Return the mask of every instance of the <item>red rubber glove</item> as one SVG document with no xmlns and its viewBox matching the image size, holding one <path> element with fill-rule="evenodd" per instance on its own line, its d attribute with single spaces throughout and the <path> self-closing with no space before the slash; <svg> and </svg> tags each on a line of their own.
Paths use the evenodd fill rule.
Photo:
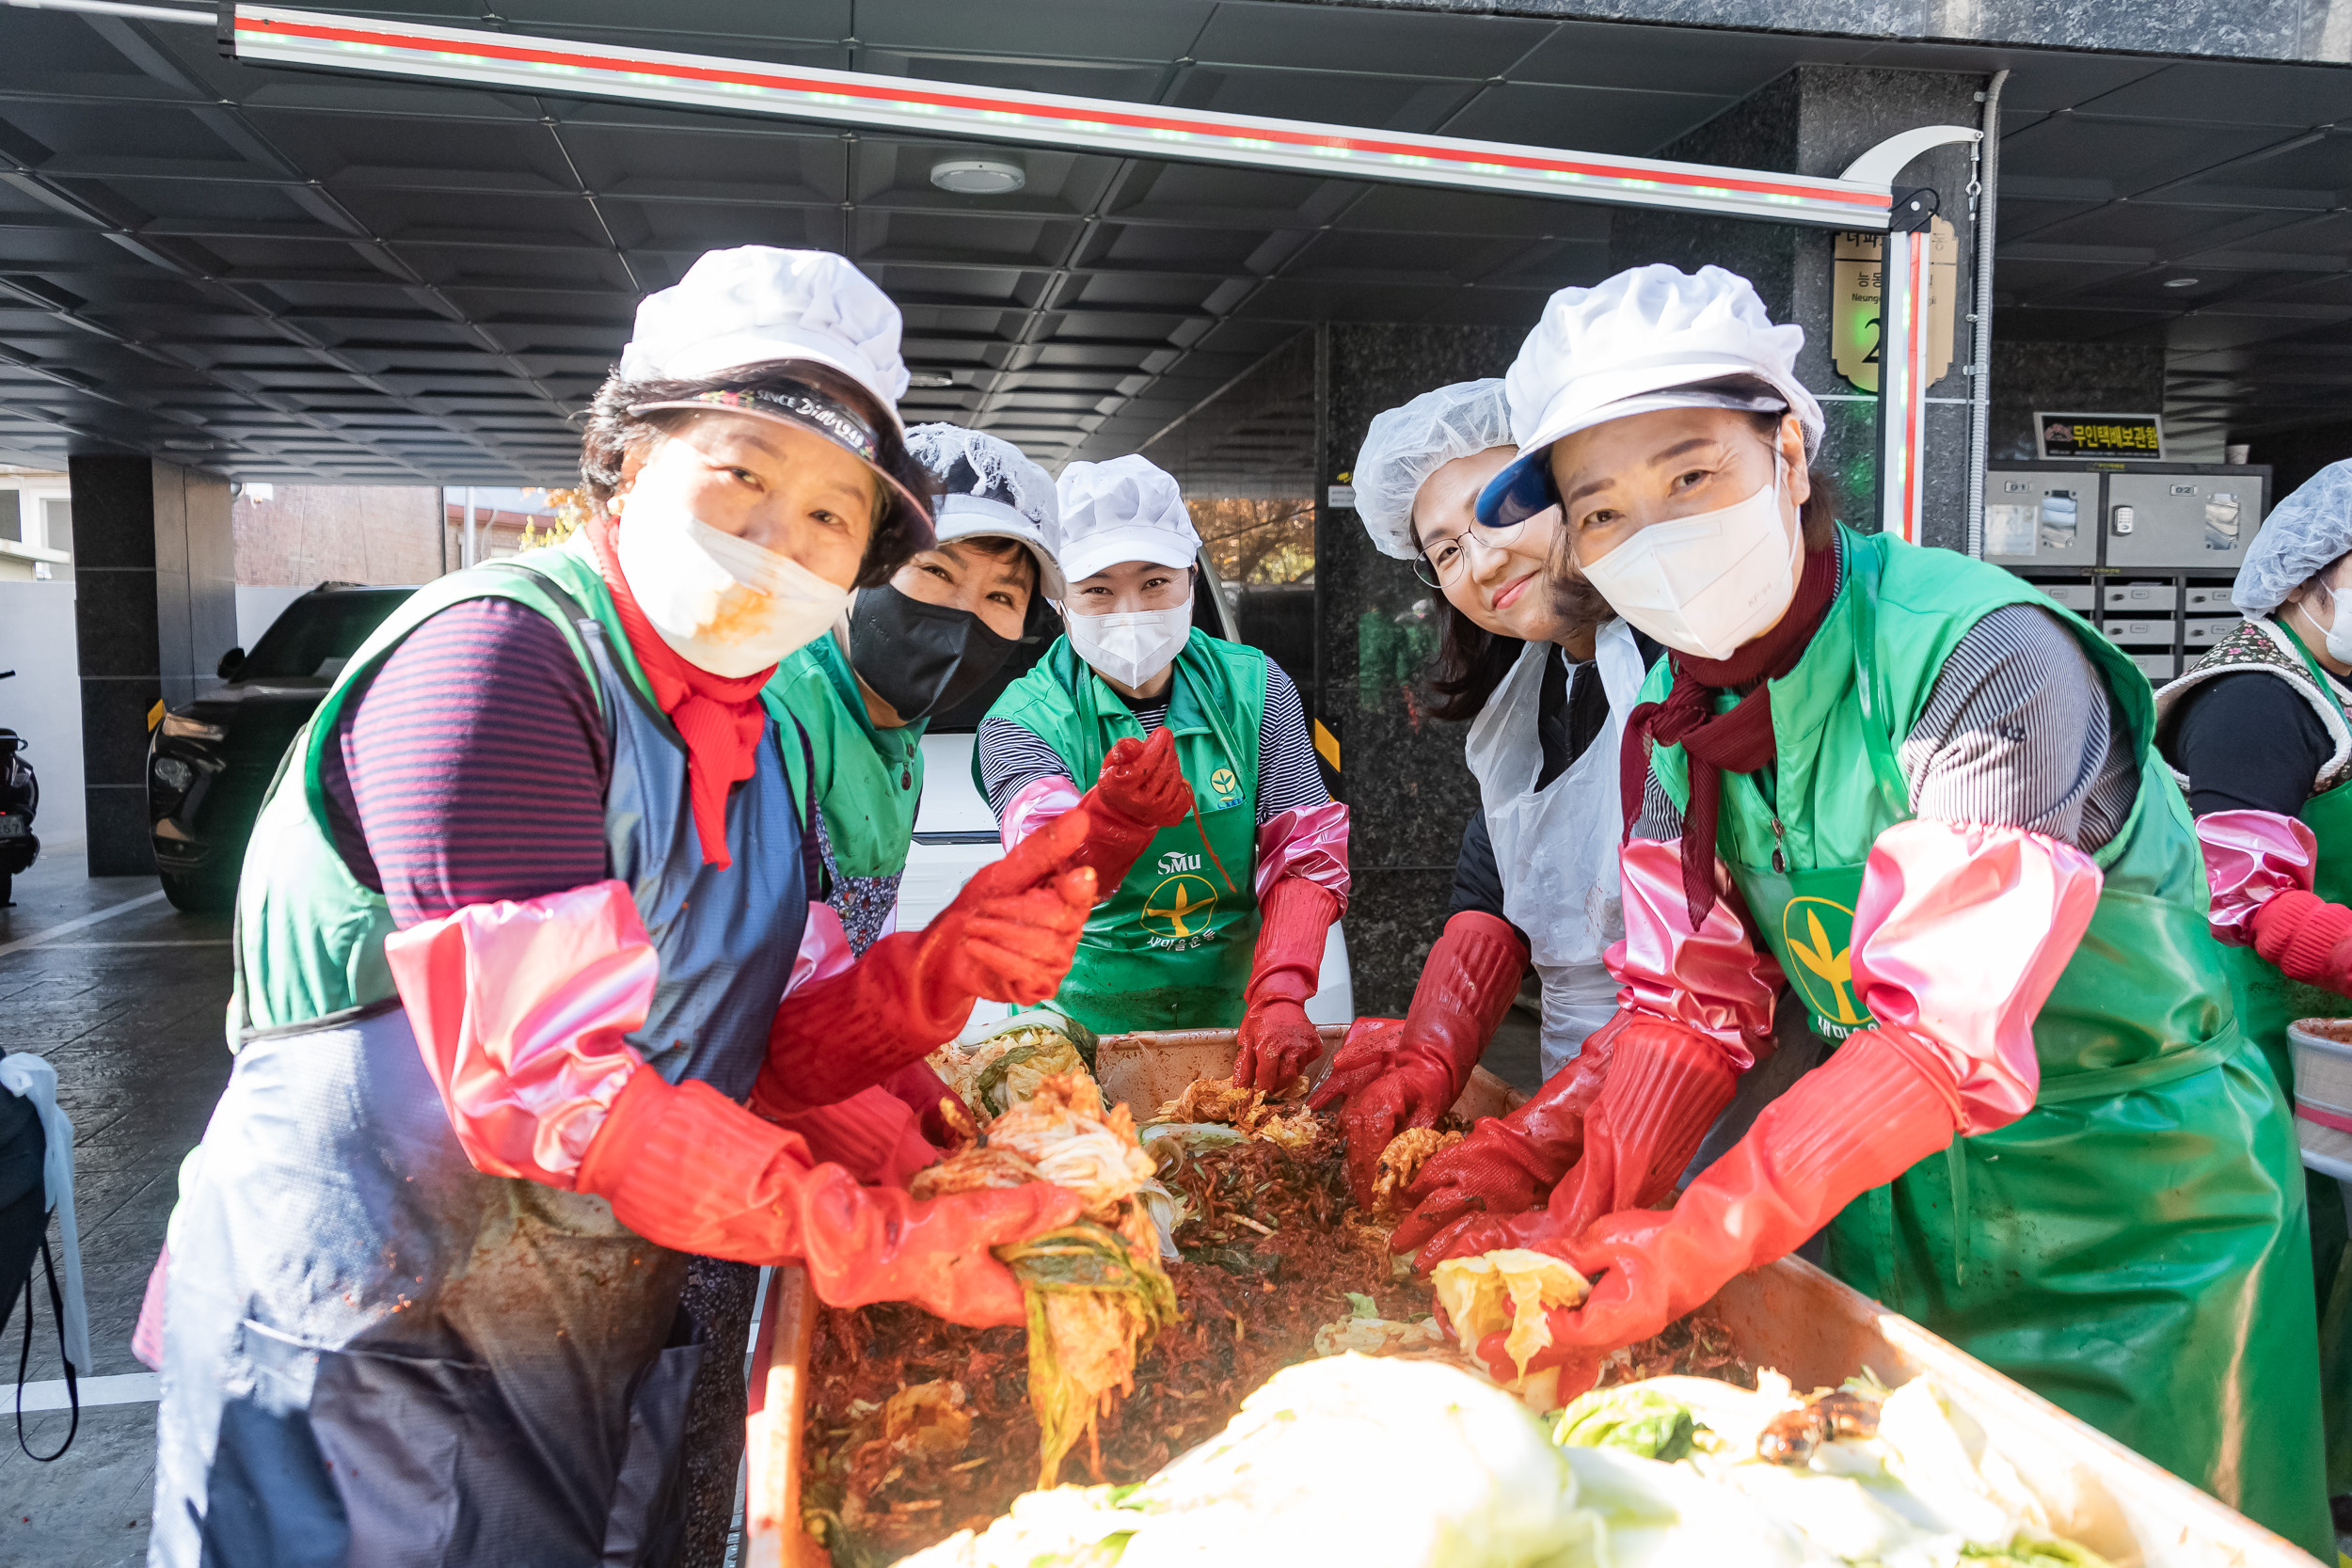
<svg viewBox="0 0 2352 1568">
<path fill-rule="evenodd" d="M 1310 1103 L 1317 1111 L 1343 1099 L 1350 1182 L 1359 1207 L 1369 1207 L 1380 1156 L 1398 1132 L 1409 1127 L 1431 1128 L 1460 1095 L 1516 993 L 1529 958 L 1527 945 L 1506 921 L 1480 911 L 1465 911 L 1452 917 L 1425 962 L 1406 1018 L 1400 1029 L 1383 1021 L 1359 1020 L 1335 1054 L 1329 1074 Z"/>
<path fill-rule="evenodd" d="M 646 1239 L 677 1250 L 758 1264 L 801 1260 L 819 1299 L 837 1307 L 905 1300 L 960 1324 L 990 1326 L 1025 1322 L 1021 1288 L 990 1250 L 1073 1222 L 1081 1209 L 1078 1195 L 1041 1182 L 919 1201 L 896 1187 L 862 1187 L 838 1164 L 811 1164 L 798 1136 L 760 1119 L 699 1081 L 672 1085 L 642 1065 L 617 1097 L 578 1171 L 577 1190 L 608 1198 L 618 1220 Z"/>
<path fill-rule="evenodd" d="M 1340 912 L 1339 899 L 1328 889 L 1302 878 L 1285 877 L 1275 881 L 1261 902 L 1261 927 L 1255 946 L 1252 975 L 1245 991 L 1247 1009 L 1238 1033 L 1234 1084 L 1275 1093 L 1285 1087 L 1323 1053 L 1322 1036 L 1306 1016 L 1303 1005 L 1317 991 L 1320 963 L 1329 927 Z"/>
<path fill-rule="evenodd" d="M 1546 1208 L 1518 1214 L 1466 1214 L 1435 1234 L 1421 1254 L 1423 1268 L 1443 1258 L 1474 1256 L 1505 1247 L 1527 1247 L 1559 1256 L 1595 1222 L 1612 1213 L 1650 1208 L 1667 1196 L 1715 1119 L 1734 1095 L 1737 1079 L 1719 1044 L 1680 1024 L 1635 1017 L 1618 1031 L 1606 1081 L 1584 1127 L 1584 1149 L 1575 1167 L 1552 1189 Z"/>
<path fill-rule="evenodd" d="M 1177 761 L 1173 733 L 1162 725 L 1146 741 L 1125 736 L 1113 744 L 1106 754 L 1096 784 L 1078 802 L 1093 826 L 1075 863 L 1095 869 L 1101 896 L 1106 898 L 1118 888 L 1159 830 L 1181 823 L 1194 808 L 1194 795 Z"/>
<path fill-rule="evenodd" d="M 802 1259 L 821 1299 L 839 1306 L 904 1298 L 958 1322 L 978 1325 L 1024 1322 L 1020 1290 L 986 1249 L 1070 1223 L 1080 1207 L 1075 1194 L 1041 1184 L 918 1203 L 901 1190 L 861 1188 L 842 1166 L 812 1162 L 805 1142 L 698 1082 L 669 1085 L 625 1038 L 644 1023 L 659 965 L 625 883 L 609 880 L 529 900 L 470 906 L 387 938 L 385 954 L 421 1055 L 463 1149 L 478 1171 L 608 1197 L 621 1221 L 655 1244 L 760 1264 Z"/>
<path fill-rule="evenodd" d="M 2272 895 L 2254 910 L 2249 920 L 2257 953 L 2290 978 L 2352 996 L 2352 910 L 2322 899 L 2312 893 L 2292 888 Z"/>
<path fill-rule="evenodd" d="M 1549 1312 L 1552 1345 L 1531 1359 L 1530 1369 L 1561 1366 L 1563 1399 L 1578 1393 L 1569 1373 L 1589 1379 L 1601 1355 L 1651 1336 L 1708 1301 L 1736 1275 L 1776 1259 L 1800 1246 L 1855 1198 L 1946 1148 L 1963 1124 L 1958 1085 L 1936 1053 L 1892 1033 L 1871 1030 L 1851 1035 L 1830 1057 L 1763 1111 L 1747 1135 L 1686 1190 L 1671 1212 L 1616 1214 L 1603 1219 L 1565 1248 L 1566 1260 L 1596 1282 L 1584 1305 Z M 1478 1346 L 1481 1358 L 1511 1370 L 1498 1332 Z"/>
<path fill-rule="evenodd" d="M 1573 1167 L 1583 1152 L 1586 1115 L 1599 1097 L 1608 1073 L 1615 1037 L 1632 1015 L 1621 1012 L 1586 1039 L 1578 1056 L 1539 1088 L 1533 1098 L 1502 1117 L 1481 1118 L 1462 1143 L 1428 1160 L 1407 1192 L 1417 1205 L 1391 1235 L 1391 1249 L 1402 1253 L 1421 1251 L 1440 1229 L 1466 1214 L 1510 1214 L 1528 1211 Z M 1419 1264 L 1425 1271 L 1440 1259 L 1433 1255 Z"/>
<path fill-rule="evenodd" d="M 1067 974 L 1096 892 L 1095 873 L 1077 863 L 1090 825 L 1088 813 L 1074 809 L 1046 825 L 970 879 L 952 903 L 921 930 L 884 936 L 843 972 L 807 985 L 787 997 L 774 1016 L 759 1097 L 780 1113 L 835 1101 L 879 1084 L 956 1036 L 980 996 L 1027 1006 L 1053 996 Z"/>
</svg>

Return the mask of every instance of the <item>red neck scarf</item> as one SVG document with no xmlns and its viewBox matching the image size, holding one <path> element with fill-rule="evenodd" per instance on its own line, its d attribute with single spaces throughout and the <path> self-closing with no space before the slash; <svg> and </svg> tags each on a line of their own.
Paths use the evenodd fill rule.
<svg viewBox="0 0 2352 1568">
<path fill-rule="evenodd" d="M 672 721 L 688 751 L 690 805 L 705 863 L 723 870 L 732 864 L 725 838 L 725 808 L 732 784 L 752 778 L 769 721 L 759 696 L 774 667 L 739 679 L 721 677 L 687 661 L 660 639 L 636 601 L 620 568 L 614 545 L 612 519 L 598 516 L 584 526 L 629 643 L 650 685 L 657 705 Z"/>
<path fill-rule="evenodd" d="M 1670 650 L 1675 680 L 1664 702 L 1641 704 L 1630 715 L 1621 750 L 1621 796 L 1629 828 L 1639 814 L 1652 744 L 1682 746 L 1686 755 L 1689 795 L 1680 847 L 1683 886 L 1694 932 L 1716 902 L 1714 869 L 1722 772 L 1753 773 L 1772 762 L 1776 752 L 1767 681 L 1786 675 L 1801 658 L 1836 594 L 1837 552 L 1834 546 L 1808 552 L 1790 607 L 1775 626 L 1723 660 L 1707 659 Z M 1713 697 L 1721 690 L 1744 691 L 1736 705 L 1720 715 L 1713 711 Z"/>
</svg>

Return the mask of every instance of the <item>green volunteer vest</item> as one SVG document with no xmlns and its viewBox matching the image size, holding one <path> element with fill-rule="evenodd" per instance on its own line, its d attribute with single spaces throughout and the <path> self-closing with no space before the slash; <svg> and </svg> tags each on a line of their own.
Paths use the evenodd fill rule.
<svg viewBox="0 0 2352 1568">
<path fill-rule="evenodd" d="M 1724 776 L 1718 846 L 1757 929 L 1826 1036 L 1837 1039 L 1871 1022 L 1851 988 L 1851 918 L 1868 849 L 1881 832 L 1913 815 L 1897 755 L 1956 644 L 1993 609 L 2024 602 L 2060 616 L 2116 695 L 2140 764 L 2140 788 L 2124 828 L 2095 855 L 2106 882 L 2090 928 L 2034 1024 L 2042 1084 L 2034 1110 L 2007 1127 L 1971 1136 L 1846 1207 L 1827 1232 L 1832 1272 L 2314 1552 L 2332 1542 L 2321 1476 L 2315 1334 L 2299 1160 L 2287 1109 L 2260 1053 L 2236 1029 L 2223 959 L 2208 930 L 2202 861 L 2180 791 L 2152 749 L 2153 706 L 2145 678 L 2097 632 L 2003 571 L 1958 555 L 1840 530 L 1840 592 L 1797 667 L 1771 686 L 1777 758 L 1759 774 Z M 1677 807 L 1688 801 L 1687 763 L 1679 748 L 1656 747 L 1651 768 Z M 1662 661 L 1645 687 L 1645 699 L 1662 698 L 1674 676 Z"/>
<path fill-rule="evenodd" d="M 438 578 L 414 594 L 355 651 L 280 763 L 256 822 L 240 879 L 234 938 L 234 979 L 227 1029 L 231 1050 L 255 1032 L 310 1026 L 379 1010 L 397 1001 L 382 945 L 394 927 L 385 897 L 354 879 L 332 841 L 319 770 L 320 752 L 352 694 L 407 634 L 432 615 L 463 600 L 489 597 L 515 600 L 537 610 L 560 628 L 596 690 L 601 686 L 567 609 L 547 588 L 549 580 L 602 622 L 612 655 L 649 705 L 653 699 L 582 537 L 572 542 Z"/>
<path fill-rule="evenodd" d="M 787 762 L 797 793 L 819 800 L 834 868 L 849 878 L 896 878 L 904 871 L 923 781 L 921 739 L 929 721 L 917 721 L 898 729 L 882 729 L 871 723 L 849 660 L 830 633 L 781 661 L 761 697 L 779 722 L 796 721 L 807 742 L 807 763 L 787 749 Z"/>
<path fill-rule="evenodd" d="M 2321 1315 L 2320 1351 L 2328 1458 L 2328 1488 L 2331 1496 L 2352 1491 L 2352 1271 L 2345 1267 L 2345 1205 L 2339 1182 L 2318 1172 L 2307 1172 L 2306 1193 L 2312 1241 L 2312 1261 Z M 2299 1019 L 2352 1016 L 2352 1001 L 2330 990 L 2289 978 L 2249 945 L 2221 946 L 2242 1029 L 2263 1051 L 2282 1090 L 2292 1097 L 2295 1079 L 2288 1026 Z M 2352 784 L 2341 784 L 2310 797 L 2298 814 L 2317 842 L 2312 892 L 2328 902 L 2352 905 Z M 2293 644 L 2311 678 L 2310 694 L 2331 703 L 2327 676 L 2298 635 L 2281 620 L 2276 623 Z M 2233 671 L 2267 671 L 2284 680 L 2296 677 L 2273 664 L 2233 661 L 2221 667 Z"/>
<path fill-rule="evenodd" d="M 1260 731 L 1266 690 L 1265 655 L 1195 628 L 1177 658 L 1167 723 L 1175 736 L 1178 759 L 1194 793 L 1199 816 L 1158 832 L 1112 896 L 1096 907 L 1081 936 L 1076 959 L 1055 1001 L 1097 1033 L 1236 1026 L 1242 1019 L 1259 921 L 1254 883 Z M 1082 788 L 1092 785 L 1112 743 L 1145 735 L 1122 698 L 1075 655 L 1066 638 L 1058 639 L 1033 670 L 1008 688 L 988 714 L 1026 727 L 1054 751 Z M 975 784 L 987 788 L 975 754 Z"/>
</svg>

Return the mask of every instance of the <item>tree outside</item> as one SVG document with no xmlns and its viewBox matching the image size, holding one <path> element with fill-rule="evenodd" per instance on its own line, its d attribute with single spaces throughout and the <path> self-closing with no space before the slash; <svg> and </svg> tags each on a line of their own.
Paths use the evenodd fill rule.
<svg viewBox="0 0 2352 1568">
<path fill-rule="evenodd" d="M 1314 569 L 1314 507 L 1310 498 L 1270 499 L 1232 498 L 1188 500 L 1191 517 L 1203 541 L 1207 556 L 1220 580 L 1234 585 L 1294 583 L 1311 578 Z"/>
</svg>

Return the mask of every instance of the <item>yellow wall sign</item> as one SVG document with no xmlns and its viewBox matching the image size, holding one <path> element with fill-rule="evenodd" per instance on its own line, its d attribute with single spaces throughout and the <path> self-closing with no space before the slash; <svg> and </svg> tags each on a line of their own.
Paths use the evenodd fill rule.
<svg viewBox="0 0 2352 1568">
<path fill-rule="evenodd" d="M 1879 348 L 1883 235 L 1840 230 L 1835 240 L 1832 322 L 1832 354 L 1837 373 L 1860 390 L 1876 393 L 1880 387 Z M 1955 229 L 1941 216 L 1930 219 L 1930 383 L 1943 378 L 1950 370 L 1954 355 L 1958 247 Z"/>
</svg>

